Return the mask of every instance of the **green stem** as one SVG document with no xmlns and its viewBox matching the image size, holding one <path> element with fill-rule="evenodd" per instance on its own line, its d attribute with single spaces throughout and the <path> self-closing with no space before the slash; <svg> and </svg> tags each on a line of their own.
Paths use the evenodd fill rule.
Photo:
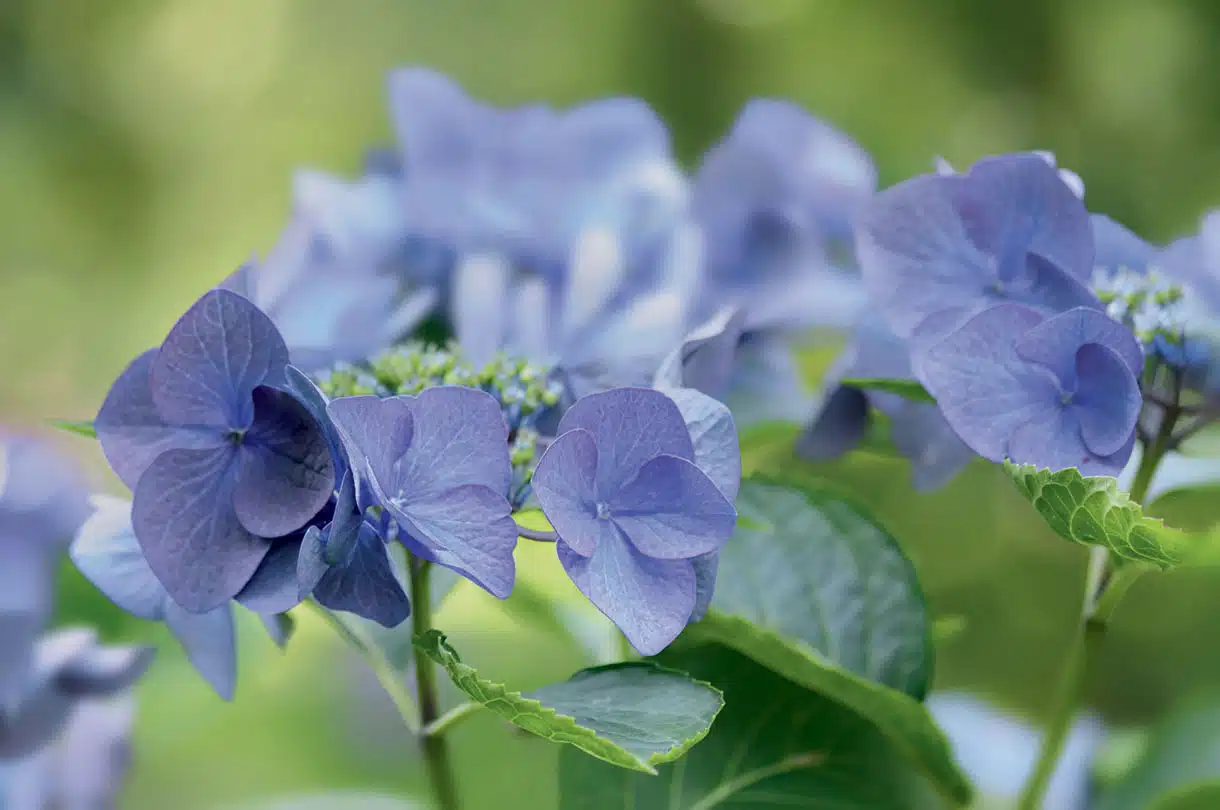
<svg viewBox="0 0 1220 810">
<path fill-rule="evenodd" d="M 467 717 L 485 708 L 484 704 L 473 702 L 465 702 L 447 711 L 430 724 L 421 730 L 421 735 L 426 737 L 443 734 L 458 724 Z"/>
<path fill-rule="evenodd" d="M 382 688 L 391 699 L 403 722 L 412 733 L 419 733 L 421 725 L 419 709 L 404 682 L 399 671 L 395 669 L 377 644 L 360 632 L 356 626 L 349 625 L 322 605 L 311 599 L 303 603 L 329 625 L 335 633 L 360 654 L 377 678 Z"/>
<path fill-rule="evenodd" d="M 441 810 L 456 810 L 460 807 L 447 741 L 443 733 L 435 732 L 421 736 L 421 743 L 430 781 Z M 431 562 L 410 556 L 410 583 L 413 618 L 413 634 L 415 638 L 432 628 L 431 603 L 429 582 Z M 435 664 L 429 656 L 417 653 L 414 657 L 421 724 L 424 729 L 434 727 L 440 719 L 438 692 Z"/>
<path fill-rule="evenodd" d="M 1104 639 L 1114 612 L 1127 591 L 1146 569 L 1143 565 L 1128 562 L 1116 567 L 1107 549 L 1096 546 L 1091 549 L 1082 610 L 1052 706 L 1050 718 L 1037 762 L 1021 793 L 1016 810 L 1038 810 L 1056 768 L 1078 707 L 1083 700 L 1089 667 Z M 1145 446 L 1129 495 L 1133 501 L 1143 504 L 1159 463 L 1171 447 L 1174 427 L 1182 412 L 1177 406 L 1166 403 L 1157 433 Z M 1175 387 L 1175 401 L 1179 392 Z"/>
</svg>

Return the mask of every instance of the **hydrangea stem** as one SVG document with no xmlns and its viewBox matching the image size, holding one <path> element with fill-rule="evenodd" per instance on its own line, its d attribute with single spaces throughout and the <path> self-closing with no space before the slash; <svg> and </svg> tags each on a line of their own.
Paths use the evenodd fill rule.
<svg viewBox="0 0 1220 810">
<path fill-rule="evenodd" d="M 1078 707 L 1083 700 L 1089 665 L 1103 641 L 1114 610 L 1131 585 L 1143 572 L 1144 568 L 1132 562 L 1119 567 L 1114 566 L 1108 549 L 1094 546 L 1091 550 L 1082 610 L 1052 706 L 1050 720 L 1034 770 L 1024 786 L 1017 806 L 1017 810 L 1038 810 L 1057 766 Z M 1181 412 L 1175 407 L 1164 409 L 1157 433 L 1146 443 L 1129 495 L 1136 502 L 1143 503 L 1159 464 L 1171 445 L 1174 427 Z"/>
<path fill-rule="evenodd" d="M 458 810 L 459 804 L 454 775 L 450 759 L 447 739 L 440 729 L 421 737 L 421 743 L 431 785 L 441 810 Z M 432 628 L 430 586 L 430 562 L 410 556 L 411 599 L 413 615 L 413 632 L 416 637 Z M 421 725 L 426 729 L 437 723 L 440 715 L 435 663 L 426 655 L 416 653 L 414 657 Z"/>
</svg>

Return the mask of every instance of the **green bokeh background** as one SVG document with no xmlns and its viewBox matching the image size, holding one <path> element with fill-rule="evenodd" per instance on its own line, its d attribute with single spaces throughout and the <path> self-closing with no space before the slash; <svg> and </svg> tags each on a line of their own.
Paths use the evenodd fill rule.
<svg viewBox="0 0 1220 810">
<path fill-rule="evenodd" d="M 269 248 L 286 218 L 293 168 L 307 166 L 354 173 L 366 146 L 390 139 L 382 79 L 393 65 L 426 65 L 451 73 L 477 95 L 507 104 L 542 99 L 562 105 L 609 94 L 642 95 L 670 121 L 681 156 L 689 161 L 727 129 L 744 100 L 762 95 L 792 98 L 852 134 L 876 156 L 884 185 L 928 169 L 935 154 L 962 166 L 984 153 L 1047 148 L 1084 177 L 1091 209 L 1110 213 L 1156 241 L 1185 232 L 1220 194 L 1220 5 L 1212 2 L 899 0 L 386 0 L 0 0 L 0 422 L 33 427 L 46 417 L 88 418 L 125 362 L 159 340 L 185 306 L 252 253 Z M 169 642 L 142 688 L 135 775 L 124 810 L 201 810 L 279 793 L 346 787 L 407 791 L 421 778 L 414 747 L 385 716 L 388 705 L 321 627 L 306 621 L 286 655 L 275 650 L 256 627 L 244 627 L 239 695 L 231 705 L 212 697 Z M 940 654 L 938 687 L 973 689 L 1032 717 L 1042 711 L 1075 614 L 1085 552 L 1049 536 L 999 471 L 980 462 L 942 493 L 912 496 L 901 464 L 862 457 L 817 469 L 863 496 L 909 548 L 938 615 L 963 614 L 969 628 Z M 1216 574 L 1205 571 L 1151 576 L 1134 587 L 1090 690 L 1091 702 L 1117 724 L 1139 724 L 1220 677 L 1220 646 L 1213 643 L 1220 605 Z M 455 732 L 457 762 L 469 808 L 554 807 L 555 749 L 482 716 Z M 552 636 L 522 630 L 482 593 L 463 588 L 441 613 L 440 622 L 471 661 L 524 688 L 566 676 L 584 662 Z M 62 619 L 99 624 L 111 639 L 164 638 L 158 628 L 130 621 L 65 569 Z M 520 554 L 522 574 L 571 597 L 550 555 L 528 548 Z M 97 487 L 114 488 L 90 442 L 57 437 L 88 464 Z M 1181 519 L 1204 525 L 1220 518 L 1214 503 L 1204 497 L 1184 506 Z"/>
</svg>

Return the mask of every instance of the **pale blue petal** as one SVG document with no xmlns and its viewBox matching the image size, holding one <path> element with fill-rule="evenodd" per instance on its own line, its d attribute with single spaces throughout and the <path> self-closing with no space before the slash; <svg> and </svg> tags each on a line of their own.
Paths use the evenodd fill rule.
<svg viewBox="0 0 1220 810">
<path fill-rule="evenodd" d="M 196 670 L 223 700 L 231 700 L 235 690 L 237 669 L 235 629 L 231 605 L 226 604 L 205 613 L 190 612 L 171 602 L 167 605 L 165 623 L 182 646 L 187 658 Z"/>
<path fill-rule="evenodd" d="M 687 559 L 720 550 L 733 531 L 737 516 L 732 504 L 708 477 L 692 461 L 662 454 L 644 464 L 637 475 L 608 501 L 612 519 L 640 553 L 655 559 Z"/>
<path fill-rule="evenodd" d="M 409 499 L 434 497 L 448 488 L 468 484 L 477 484 L 507 495 L 511 483 L 512 471 L 508 447 L 508 429 L 499 405 L 492 396 L 482 391 L 458 386 L 440 386 L 423 391 L 418 397 L 409 398 L 414 424 L 414 432 L 409 451 L 399 462 L 392 480 L 381 480 L 382 486 Z"/>
<path fill-rule="evenodd" d="M 599 520 L 597 514 L 598 493 L 595 484 L 598 456 L 598 451 L 592 434 L 583 429 L 573 429 L 562 434 L 551 443 L 538 463 L 531 481 L 532 488 L 545 515 L 558 534 L 572 550 L 584 556 L 591 556 L 602 535 L 613 530 L 606 520 Z"/>
<path fill-rule="evenodd" d="M 147 563 L 132 527 L 130 502 L 98 494 L 91 499 L 95 511 L 81 528 L 70 549 L 71 559 L 81 573 L 109 599 L 125 611 L 147 620 L 162 620 L 168 594 Z"/>
</svg>

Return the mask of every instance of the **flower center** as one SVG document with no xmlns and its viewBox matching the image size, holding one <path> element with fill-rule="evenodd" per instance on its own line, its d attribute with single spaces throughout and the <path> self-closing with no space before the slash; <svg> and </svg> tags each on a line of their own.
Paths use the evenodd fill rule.
<svg viewBox="0 0 1220 810">
<path fill-rule="evenodd" d="M 611 511 L 609 505 L 604 502 L 599 502 L 596 506 L 597 518 L 601 520 L 607 520 L 611 518 Z"/>
<path fill-rule="evenodd" d="M 236 446 L 241 445 L 246 434 L 246 430 L 242 429 L 231 429 L 226 433 L 226 438 L 232 445 Z"/>
<path fill-rule="evenodd" d="M 1072 403 L 1074 396 L 1074 392 L 1063 391 L 1060 395 L 1060 400 L 1061 406 L 1065 407 Z"/>
</svg>

